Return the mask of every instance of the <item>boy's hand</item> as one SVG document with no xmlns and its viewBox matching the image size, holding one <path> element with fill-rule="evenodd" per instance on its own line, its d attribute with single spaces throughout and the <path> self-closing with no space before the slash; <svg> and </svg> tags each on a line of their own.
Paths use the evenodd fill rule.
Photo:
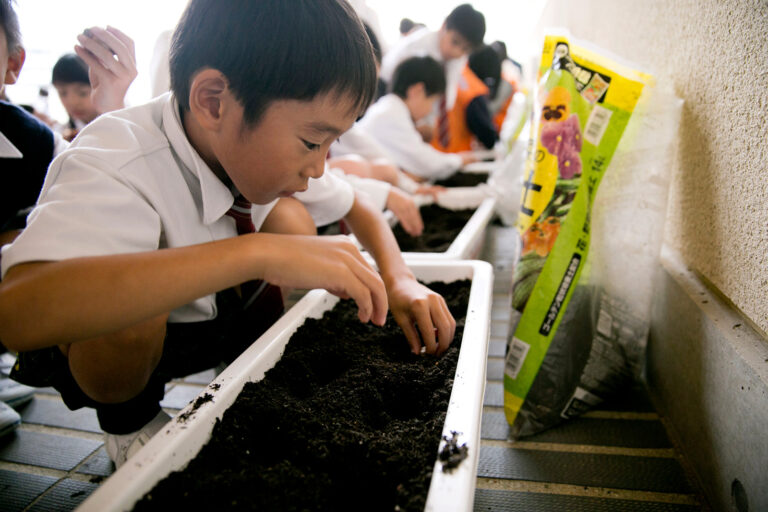
<svg viewBox="0 0 768 512">
<path fill-rule="evenodd" d="M 365 260 L 360 252 L 350 238 L 342 235 L 325 237 L 292 235 L 274 235 L 260 234 L 261 238 L 259 244 L 266 252 L 267 256 L 263 269 L 263 279 L 274 285 L 298 288 L 322 288 L 335 295 L 344 299 L 351 298 L 357 303 L 359 309 L 358 316 L 363 323 L 370 321 L 379 326 L 384 325 L 388 309 L 387 294 L 384 284 L 380 276 Z"/>
<path fill-rule="evenodd" d="M 134 43 L 132 39 L 114 27 L 109 26 L 105 29 L 98 27 L 92 27 L 77 36 L 80 45 L 75 46 L 75 51 L 86 63 L 89 67 L 89 77 L 92 89 L 91 98 L 95 108 L 101 113 L 113 111 L 124 107 L 124 99 L 128 88 L 137 75 Z"/>
<path fill-rule="evenodd" d="M 423 343 L 427 354 L 439 355 L 446 351 L 454 338 L 456 323 L 443 297 L 412 278 L 400 278 L 388 287 L 389 301 L 393 317 L 405 334 L 413 354 L 419 354 Z"/>
<path fill-rule="evenodd" d="M 418 207 L 411 196 L 404 192 L 392 186 L 388 195 L 387 200 L 386 207 L 394 213 L 404 230 L 411 236 L 420 236 L 424 227 L 422 218 Z"/>
</svg>

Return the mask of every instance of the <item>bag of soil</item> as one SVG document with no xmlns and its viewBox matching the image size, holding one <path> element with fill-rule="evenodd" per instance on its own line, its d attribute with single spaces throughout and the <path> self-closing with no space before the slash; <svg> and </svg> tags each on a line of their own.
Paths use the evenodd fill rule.
<svg viewBox="0 0 768 512">
<path fill-rule="evenodd" d="M 587 49 L 567 36 L 546 36 L 535 98 L 524 184 L 516 226 L 521 236 L 521 253 L 514 270 L 512 290 L 512 328 L 507 347 L 504 383 L 505 412 L 513 439 L 534 434 L 583 412 L 624 388 L 640 376 L 643 366 L 650 311 L 650 287 L 662 239 L 672 145 L 680 111 L 680 100 L 656 90 L 652 77 L 605 56 L 604 52 Z"/>
</svg>

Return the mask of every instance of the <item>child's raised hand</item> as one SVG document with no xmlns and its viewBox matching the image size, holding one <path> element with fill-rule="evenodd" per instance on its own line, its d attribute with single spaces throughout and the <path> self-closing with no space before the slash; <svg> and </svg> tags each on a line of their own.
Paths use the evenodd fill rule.
<svg viewBox="0 0 768 512">
<path fill-rule="evenodd" d="M 101 113 L 123 108 L 125 95 L 128 88 L 137 75 L 134 43 L 132 39 L 114 27 L 109 26 L 105 29 L 98 27 L 92 27 L 77 36 L 79 44 L 74 47 L 76 53 L 85 61 L 89 68 L 89 77 L 92 89 L 91 98 L 96 109 Z"/>
<path fill-rule="evenodd" d="M 423 221 L 418 207 L 410 195 L 392 186 L 388 195 L 386 206 L 396 216 L 404 230 L 411 236 L 420 236 L 424 227 Z"/>
<path fill-rule="evenodd" d="M 360 252 L 350 238 L 342 235 L 325 237 L 290 235 L 271 235 L 261 233 L 259 244 L 265 255 L 262 275 L 265 280 L 274 285 L 308 289 L 322 288 L 333 294 L 342 298 L 353 298 L 359 307 L 358 317 L 363 322 L 370 321 L 377 325 L 385 324 L 388 306 L 387 293 L 381 277 L 365 260 Z"/>
<path fill-rule="evenodd" d="M 393 317 L 405 334 L 412 352 L 416 354 L 420 353 L 423 344 L 427 354 L 439 355 L 446 351 L 454 338 L 456 323 L 443 297 L 420 283 L 413 278 L 403 278 L 399 279 L 388 287 L 389 301 Z"/>
</svg>

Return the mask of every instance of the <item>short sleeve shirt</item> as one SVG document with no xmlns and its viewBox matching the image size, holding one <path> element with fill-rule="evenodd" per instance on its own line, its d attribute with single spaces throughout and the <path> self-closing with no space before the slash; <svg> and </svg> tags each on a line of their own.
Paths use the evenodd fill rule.
<svg viewBox="0 0 768 512">
<path fill-rule="evenodd" d="M 88 125 L 65 151 L 55 158 L 50 167 L 37 205 L 28 218 L 27 227 L 15 241 L 2 249 L 2 276 L 10 267 L 23 262 L 60 260 L 79 257 L 132 253 L 200 244 L 236 236 L 235 220 L 225 214 L 235 201 L 232 192 L 211 170 L 188 141 L 180 120 L 178 105 L 170 92 L 146 104 L 104 115 Z M 215 293 L 171 311 L 169 322 L 190 322 L 210 319 L 216 316 Z"/>
</svg>

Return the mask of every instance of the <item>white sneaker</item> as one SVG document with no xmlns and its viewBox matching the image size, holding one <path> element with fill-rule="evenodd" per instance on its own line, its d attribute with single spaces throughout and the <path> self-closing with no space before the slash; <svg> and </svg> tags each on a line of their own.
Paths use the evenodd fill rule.
<svg viewBox="0 0 768 512">
<path fill-rule="evenodd" d="M 0 402 L 0 438 L 13 431 L 21 424 L 21 416 L 13 408 L 3 402 Z"/>
<path fill-rule="evenodd" d="M 17 382 L 3 375 L 0 375 L 0 402 L 3 402 L 12 407 L 16 408 L 30 401 L 34 396 L 35 389 Z"/>
<path fill-rule="evenodd" d="M 168 414 L 161 410 L 154 418 L 141 429 L 135 432 L 123 435 L 105 433 L 105 450 L 117 468 L 119 468 L 132 456 L 142 448 L 171 418 Z"/>
</svg>

